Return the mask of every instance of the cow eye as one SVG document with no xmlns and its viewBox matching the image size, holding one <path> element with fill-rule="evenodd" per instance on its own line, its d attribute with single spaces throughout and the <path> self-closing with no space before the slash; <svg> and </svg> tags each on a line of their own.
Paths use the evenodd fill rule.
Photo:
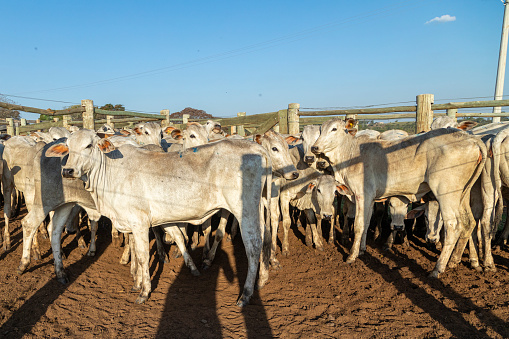
<svg viewBox="0 0 509 339">
<path fill-rule="evenodd" d="M 149 134 L 146 130 L 145 133 L 147 136 Z"/>
<path fill-rule="evenodd" d="M 278 150 L 276 147 L 272 147 L 272 151 L 277 152 Z"/>
<path fill-rule="evenodd" d="M 320 189 L 317 188 L 317 192 L 320 193 L 321 193 Z"/>
<path fill-rule="evenodd" d="M 334 127 L 331 131 L 337 131 L 337 128 Z"/>
<path fill-rule="evenodd" d="M 192 135 L 191 133 L 190 138 L 196 138 L 196 137 L 193 133 Z"/>
<path fill-rule="evenodd" d="M 90 145 L 86 146 L 87 150 L 89 148 L 92 148 L 92 144 L 88 144 Z"/>
</svg>

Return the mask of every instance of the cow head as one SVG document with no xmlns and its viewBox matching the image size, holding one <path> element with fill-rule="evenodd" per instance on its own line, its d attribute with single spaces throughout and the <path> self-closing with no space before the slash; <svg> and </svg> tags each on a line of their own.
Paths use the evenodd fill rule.
<svg viewBox="0 0 509 339">
<path fill-rule="evenodd" d="M 309 186 L 312 190 L 312 202 L 314 206 L 315 212 L 319 215 L 324 219 L 329 220 L 333 217 L 334 213 L 333 205 L 334 206 L 335 193 L 338 189 L 336 181 L 332 175 L 323 175 L 318 178 L 314 187 Z"/>
<path fill-rule="evenodd" d="M 311 148 L 314 144 L 320 135 L 320 126 L 316 125 L 308 125 L 304 127 L 302 132 L 301 137 L 304 153 L 304 160 L 308 165 L 313 163 L 316 159 L 315 154 L 311 153 Z"/>
<path fill-rule="evenodd" d="M 186 149 L 191 147 L 195 147 L 200 146 L 206 144 L 209 140 L 207 131 L 204 126 L 197 123 L 193 123 L 188 125 L 187 129 L 182 132 L 183 140 L 183 148 Z"/>
<path fill-rule="evenodd" d="M 56 143 L 47 149 L 45 155 L 48 157 L 61 157 L 69 154 L 66 165 L 62 169 L 62 175 L 66 178 L 81 178 L 89 173 L 93 167 L 100 163 L 100 153 L 108 153 L 116 149 L 108 139 L 102 139 L 97 136 L 94 131 L 84 129 L 75 132 L 64 142 L 60 142 Z"/>
<path fill-rule="evenodd" d="M 288 145 L 282 136 L 270 129 L 269 131 L 262 135 L 256 135 L 254 140 L 261 145 L 268 153 L 271 160 L 273 173 L 279 174 L 288 180 L 292 180 L 298 178 L 299 174 L 292 161 L 290 155 Z"/>
<path fill-rule="evenodd" d="M 210 120 L 209 119 L 205 125 L 205 128 L 207 132 L 208 136 L 209 136 L 213 133 L 218 134 L 222 134 L 223 132 L 221 128 L 221 124 L 218 122 Z"/>
<path fill-rule="evenodd" d="M 351 137 L 355 134 L 357 130 L 355 127 L 356 123 L 356 119 L 348 119 L 345 121 L 338 119 L 331 119 L 323 124 L 320 129 L 320 135 L 316 141 L 311 148 L 311 152 L 315 154 L 325 153 L 324 154 L 332 151 L 344 143 L 346 138 Z"/>
<path fill-rule="evenodd" d="M 410 201 L 407 198 L 396 196 L 388 199 L 389 203 L 389 209 L 391 217 L 391 221 L 390 228 L 393 232 L 394 230 L 398 231 L 403 231 L 405 228 L 404 220 L 406 219 L 408 209 L 408 205 Z"/>
<path fill-rule="evenodd" d="M 136 141 L 141 145 L 148 145 L 150 144 L 161 145 L 162 131 L 160 125 L 154 122 L 148 122 L 142 123 L 137 124 L 133 130 Z"/>
</svg>

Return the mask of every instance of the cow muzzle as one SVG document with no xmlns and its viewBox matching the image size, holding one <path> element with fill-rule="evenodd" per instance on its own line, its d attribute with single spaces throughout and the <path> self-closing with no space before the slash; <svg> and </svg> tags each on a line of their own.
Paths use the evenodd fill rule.
<svg viewBox="0 0 509 339">
<path fill-rule="evenodd" d="M 295 172 L 286 173 L 283 177 L 288 180 L 293 180 L 298 178 L 299 177 L 299 173 L 297 171 L 293 171 Z"/>
<path fill-rule="evenodd" d="M 311 148 L 311 152 L 316 154 L 320 153 L 319 147 L 315 146 L 312 146 Z"/>
<path fill-rule="evenodd" d="M 392 225 L 391 223 L 390 229 L 391 227 L 391 231 L 404 231 L 405 227 L 404 225 Z"/>
<path fill-rule="evenodd" d="M 324 214 L 323 217 L 324 220 L 330 221 L 332 219 L 332 215 L 326 214 Z"/>
<path fill-rule="evenodd" d="M 74 178 L 74 169 L 70 168 L 63 168 L 62 171 L 62 176 L 66 178 Z"/>
<path fill-rule="evenodd" d="M 306 156 L 305 155 L 304 160 L 306 163 L 310 163 L 314 162 L 315 158 L 314 156 Z"/>
</svg>

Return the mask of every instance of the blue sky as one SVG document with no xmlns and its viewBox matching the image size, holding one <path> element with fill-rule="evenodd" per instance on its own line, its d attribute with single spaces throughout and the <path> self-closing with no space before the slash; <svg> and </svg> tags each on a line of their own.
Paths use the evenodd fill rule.
<svg viewBox="0 0 509 339">
<path fill-rule="evenodd" d="M 434 0 L 338 1 L 326 0 L 304 1 L 93 1 L 4 1 L 1 5 L 0 93 L 19 97 L 8 97 L 20 105 L 57 109 L 80 103 L 80 99 L 93 99 L 95 105 L 122 104 L 129 110 L 154 113 L 166 108 L 173 112 L 192 107 L 220 117 L 233 116 L 242 111 L 252 114 L 276 111 L 295 101 L 305 108 L 350 107 L 410 102 L 419 94 L 434 93 L 436 102 L 493 96 L 495 83 L 504 6 L 500 0 Z M 22 114 L 29 119 L 37 118 L 35 114 Z M 449 20 L 430 20 L 448 15 Z"/>
</svg>

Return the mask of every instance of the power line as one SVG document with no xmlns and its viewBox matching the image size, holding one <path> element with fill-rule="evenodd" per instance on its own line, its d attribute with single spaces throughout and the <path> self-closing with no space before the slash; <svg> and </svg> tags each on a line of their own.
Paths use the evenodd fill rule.
<svg viewBox="0 0 509 339">
<path fill-rule="evenodd" d="M 337 21 L 332 22 L 277 38 L 239 48 L 209 56 L 192 60 L 190 61 L 146 71 L 88 83 L 62 87 L 36 91 L 24 92 L 25 93 L 37 93 L 71 89 L 90 87 L 126 80 L 136 79 L 142 77 L 159 74 L 159 73 L 178 70 L 220 60 L 259 51 L 304 39 L 321 31 L 323 31 L 339 25 L 345 25 L 385 14 L 390 15 L 394 14 L 394 11 L 405 7 L 416 6 L 416 1 L 409 0 L 405 0 L 389 6 L 384 7 Z M 424 2 L 429 0 L 420 0 Z"/>
</svg>

